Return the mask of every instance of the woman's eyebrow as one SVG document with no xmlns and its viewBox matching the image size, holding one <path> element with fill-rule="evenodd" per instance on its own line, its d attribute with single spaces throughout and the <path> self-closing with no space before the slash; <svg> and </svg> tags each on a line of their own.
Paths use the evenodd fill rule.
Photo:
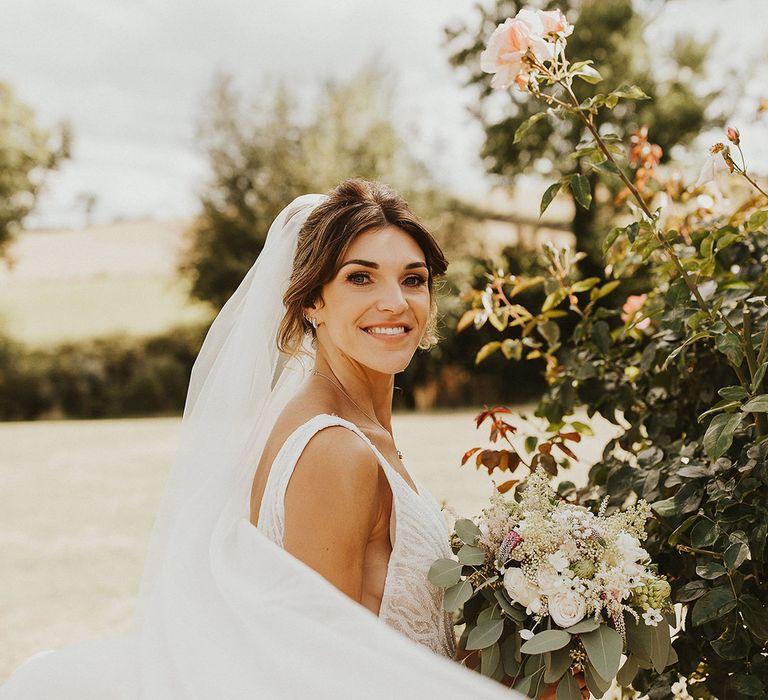
<svg viewBox="0 0 768 700">
<path fill-rule="evenodd" d="M 380 265 L 375 262 L 359 259 L 352 259 L 343 263 L 339 268 L 340 269 L 347 265 L 356 264 L 374 269 L 379 269 Z M 427 268 L 426 262 L 417 261 L 415 262 L 411 262 L 404 266 L 405 269 L 423 268 Z"/>
</svg>

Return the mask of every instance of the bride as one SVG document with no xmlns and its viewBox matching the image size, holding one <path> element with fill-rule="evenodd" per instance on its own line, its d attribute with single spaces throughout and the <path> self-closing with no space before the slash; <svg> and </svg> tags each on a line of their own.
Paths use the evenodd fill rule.
<svg viewBox="0 0 768 700">
<path fill-rule="evenodd" d="M 94 641 L 36 655 L 23 664 L 0 689 L 0 700 L 143 698 L 147 700 L 289 698 L 506 698 L 517 694 L 452 661 L 455 643 L 450 617 L 442 610 L 442 593 L 426 579 L 431 561 L 450 554 L 447 529 L 440 509 L 422 483 L 409 475 L 391 432 L 393 376 L 407 366 L 417 347 L 434 343 L 434 278 L 445 271 L 446 262 L 436 242 L 397 194 L 379 183 L 349 179 L 326 195 L 304 195 L 291 202 L 272 223 L 262 253 L 211 326 L 192 371 L 176 457 L 151 538 L 131 634 L 125 639 Z"/>
</svg>

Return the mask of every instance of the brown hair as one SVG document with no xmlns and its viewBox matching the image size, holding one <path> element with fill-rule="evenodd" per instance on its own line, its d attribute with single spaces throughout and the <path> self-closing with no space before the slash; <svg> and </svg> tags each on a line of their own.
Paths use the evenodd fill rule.
<svg viewBox="0 0 768 700">
<path fill-rule="evenodd" d="M 322 286 L 333 279 L 351 242 L 360 234 L 371 229 L 394 225 L 410 235 L 423 251 L 428 271 L 428 287 L 432 301 L 428 325 L 419 347 L 427 349 L 437 343 L 436 326 L 437 305 L 434 293 L 434 278 L 445 274 L 447 262 L 437 242 L 400 195 L 383 183 L 354 178 L 344 181 L 328 193 L 328 197 L 313 210 L 299 231 L 291 278 L 283 299 L 286 312 L 278 331 L 278 346 L 284 353 L 295 354 L 300 350 L 304 334 L 314 334 L 314 330 L 304 317 L 304 310 L 312 305 L 320 296 Z"/>
</svg>

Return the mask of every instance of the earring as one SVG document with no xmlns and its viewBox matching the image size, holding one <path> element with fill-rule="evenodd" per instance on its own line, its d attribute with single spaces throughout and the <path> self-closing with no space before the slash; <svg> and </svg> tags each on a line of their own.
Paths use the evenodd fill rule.
<svg viewBox="0 0 768 700">
<path fill-rule="evenodd" d="M 314 329 L 317 329 L 317 322 L 315 318 L 310 316 L 304 313 L 304 317 L 307 322 L 311 324 Z"/>
</svg>

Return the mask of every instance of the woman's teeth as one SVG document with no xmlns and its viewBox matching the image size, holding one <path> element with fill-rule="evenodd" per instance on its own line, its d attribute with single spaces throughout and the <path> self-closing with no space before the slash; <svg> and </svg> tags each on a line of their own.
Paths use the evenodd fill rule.
<svg viewBox="0 0 768 700">
<path fill-rule="evenodd" d="M 365 329 L 368 333 L 377 334 L 388 334 L 390 335 L 401 334 L 405 332 L 405 327 L 374 327 L 372 328 Z"/>
</svg>

